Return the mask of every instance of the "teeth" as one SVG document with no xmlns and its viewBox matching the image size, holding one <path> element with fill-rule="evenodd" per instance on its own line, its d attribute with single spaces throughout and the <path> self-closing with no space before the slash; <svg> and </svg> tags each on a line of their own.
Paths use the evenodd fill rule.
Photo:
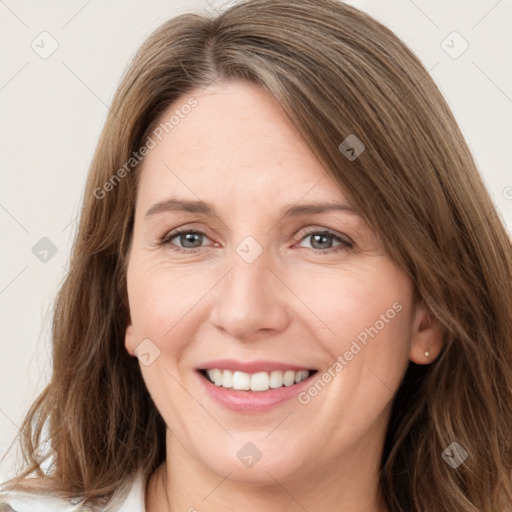
<svg viewBox="0 0 512 512">
<path fill-rule="evenodd" d="M 266 372 L 259 372 L 251 375 L 251 380 L 250 389 L 253 391 L 264 391 L 269 389 L 269 374 Z"/>
<path fill-rule="evenodd" d="M 283 386 L 290 386 L 300 382 L 308 378 L 310 374 L 308 370 L 294 371 L 292 370 L 284 371 L 258 372 L 253 374 L 237 371 L 233 372 L 229 370 L 213 369 L 208 369 L 207 374 L 211 382 L 218 386 L 229 388 L 236 390 L 266 391 L 270 389 L 278 388 Z"/>
<path fill-rule="evenodd" d="M 294 384 L 295 382 L 295 372 L 293 371 L 286 371 L 284 374 L 283 379 L 283 383 L 285 386 L 289 386 Z"/>
<path fill-rule="evenodd" d="M 235 371 L 233 374 L 232 385 L 233 389 L 240 390 L 250 390 L 250 375 L 246 373 L 238 371 Z M 222 370 L 218 370 L 219 372 Z"/>
<path fill-rule="evenodd" d="M 213 376 L 213 383 L 214 381 L 215 385 L 220 386 L 222 385 L 222 374 L 221 370 L 218 369 L 214 369 Z"/>
<path fill-rule="evenodd" d="M 307 379 L 309 375 L 309 372 L 305 370 L 298 372 L 296 372 L 295 379 L 295 383 L 301 382 L 303 380 Z"/>
<path fill-rule="evenodd" d="M 226 370 L 223 372 L 222 379 L 222 387 L 227 388 L 232 388 L 233 386 L 233 374 L 230 370 Z"/>
<path fill-rule="evenodd" d="M 283 372 L 281 371 L 272 371 L 270 374 L 270 382 L 269 384 L 270 388 L 277 388 L 282 387 L 283 383 Z"/>
</svg>

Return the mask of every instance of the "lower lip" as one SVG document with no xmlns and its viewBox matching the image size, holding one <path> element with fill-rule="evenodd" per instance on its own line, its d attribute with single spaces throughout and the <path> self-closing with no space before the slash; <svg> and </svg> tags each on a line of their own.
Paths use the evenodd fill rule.
<svg viewBox="0 0 512 512">
<path fill-rule="evenodd" d="M 215 401 L 224 407 L 234 411 L 246 413 L 259 413 L 268 411 L 291 399 L 295 398 L 297 395 L 311 384 L 311 379 L 316 373 L 312 374 L 308 378 L 301 382 L 290 386 L 283 386 L 279 388 L 271 388 L 266 391 L 247 391 L 235 390 L 216 385 L 211 382 L 199 372 L 197 372 L 198 376 L 202 383 L 207 394 Z"/>
</svg>

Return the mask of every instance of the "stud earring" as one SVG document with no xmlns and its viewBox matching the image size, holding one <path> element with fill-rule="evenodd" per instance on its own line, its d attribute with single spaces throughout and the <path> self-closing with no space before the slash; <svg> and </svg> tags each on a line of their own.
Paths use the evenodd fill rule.
<svg viewBox="0 0 512 512">
<path fill-rule="evenodd" d="M 429 351 L 425 351 L 424 355 L 425 355 L 426 358 L 429 358 L 430 356 Z"/>
</svg>

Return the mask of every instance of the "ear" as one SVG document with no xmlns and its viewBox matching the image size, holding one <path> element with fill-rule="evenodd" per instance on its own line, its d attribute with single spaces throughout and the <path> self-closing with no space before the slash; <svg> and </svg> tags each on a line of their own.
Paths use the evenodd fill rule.
<svg viewBox="0 0 512 512">
<path fill-rule="evenodd" d="M 125 347 L 130 356 L 136 357 L 134 351 L 136 347 L 134 331 L 132 323 L 128 290 L 128 267 L 130 259 L 133 240 L 133 234 L 130 238 L 129 245 L 125 260 L 123 263 L 123 267 L 125 280 L 126 308 L 127 312 L 126 314 L 127 318 L 126 325 L 127 325 L 125 333 Z"/>
<path fill-rule="evenodd" d="M 136 357 L 134 353 L 136 346 L 133 325 L 130 323 L 127 327 L 125 333 L 125 347 L 127 351 L 131 356 Z"/>
<path fill-rule="evenodd" d="M 434 316 L 421 297 L 416 303 L 414 307 L 414 313 L 412 329 L 412 335 L 410 351 L 410 360 L 417 364 L 428 364 L 434 361 L 439 354 L 444 344 L 443 337 L 443 330 L 441 324 Z"/>
</svg>

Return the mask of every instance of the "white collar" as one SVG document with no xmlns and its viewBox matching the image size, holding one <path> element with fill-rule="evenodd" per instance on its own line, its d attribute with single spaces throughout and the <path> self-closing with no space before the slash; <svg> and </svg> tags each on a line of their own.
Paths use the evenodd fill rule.
<svg viewBox="0 0 512 512">
<path fill-rule="evenodd" d="M 146 512 L 145 503 L 145 493 L 147 478 L 143 473 L 139 472 L 134 479 L 126 499 L 122 503 L 122 505 L 117 512 Z"/>
<path fill-rule="evenodd" d="M 0 491 L 0 505 L 7 504 L 16 512 L 93 512 L 92 508 L 71 502 L 58 497 L 47 494 L 38 494 L 22 492 L 18 492 Z M 115 493 L 108 507 L 101 512 L 145 512 L 145 490 L 147 478 L 143 473 L 139 472 L 134 477 Z"/>
</svg>

